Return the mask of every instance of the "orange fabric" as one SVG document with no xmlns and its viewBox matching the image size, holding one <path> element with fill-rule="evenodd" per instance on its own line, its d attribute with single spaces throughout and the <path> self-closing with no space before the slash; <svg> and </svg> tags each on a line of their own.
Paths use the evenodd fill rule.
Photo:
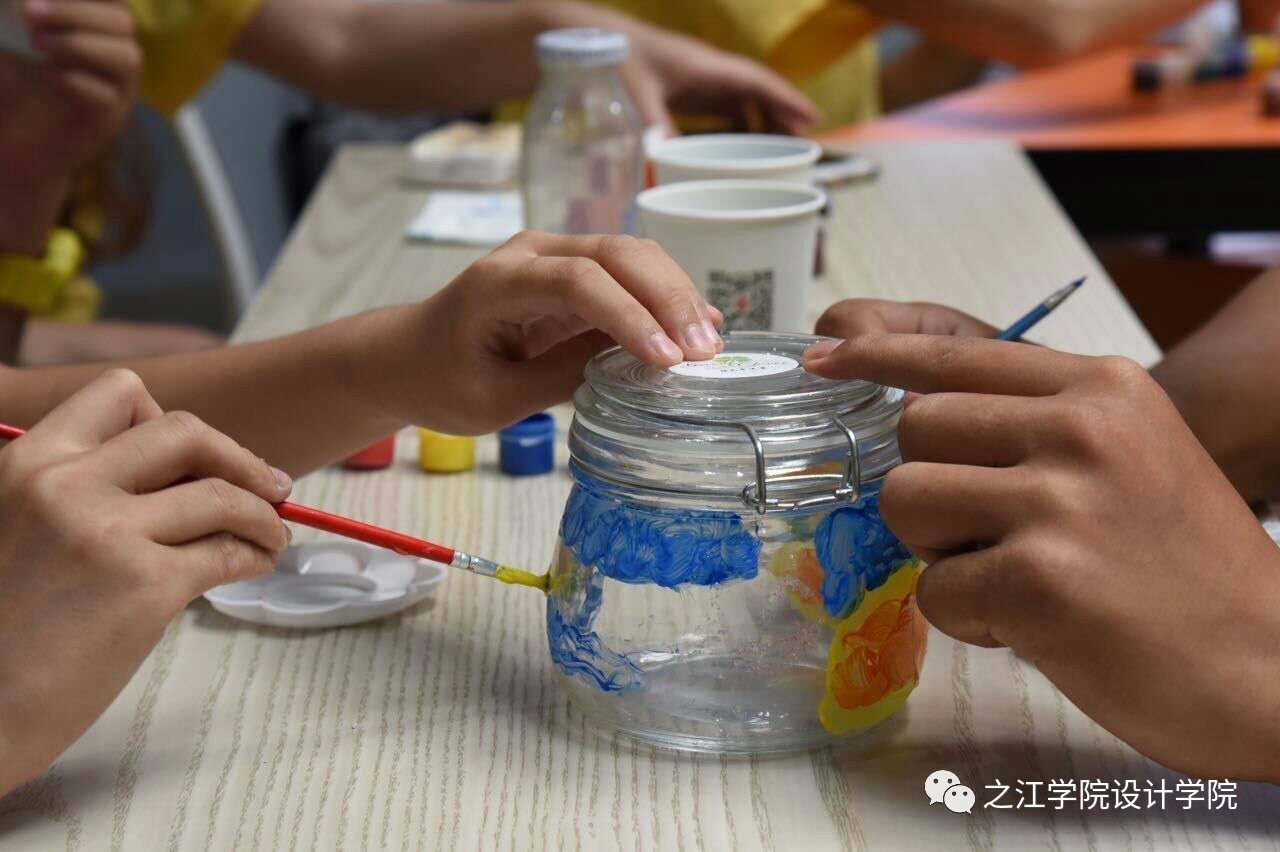
<svg viewBox="0 0 1280 852">
<path fill-rule="evenodd" d="M 1010 80 L 981 86 L 829 134 L 831 141 L 895 141 L 1002 137 L 1012 139 L 1031 150 L 1042 149 L 1269 147 L 1280 145 L 1280 119 L 1262 117 L 1258 78 L 1199 84 L 1147 94 L 1131 92 L 1131 64 L 1142 50 L 1124 47 L 1045 69 L 1026 73 Z"/>
</svg>

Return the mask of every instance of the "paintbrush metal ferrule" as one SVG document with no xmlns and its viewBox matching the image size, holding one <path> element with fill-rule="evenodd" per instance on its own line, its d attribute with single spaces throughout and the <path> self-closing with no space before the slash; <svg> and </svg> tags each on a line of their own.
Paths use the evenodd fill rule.
<svg viewBox="0 0 1280 852">
<path fill-rule="evenodd" d="M 547 593 L 550 585 L 550 577 L 549 573 L 535 574 L 458 551 L 456 551 L 450 563 L 452 567 L 468 571 L 474 574 L 495 579 L 505 584 L 530 587 Z"/>
<path fill-rule="evenodd" d="M 454 555 L 450 563 L 451 567 L 467 571 L 487 577 L 497 577 L 499 564 L 490 560 L 468 554 L 461 551 L 455 550 Z"/>
<path fill-rule="evenodd" d="M 1077 289 L 1083 284 L 1085 279 L 1081 278 L 1061 288 L 1053 293 L 1042 303 L 1044 308 L 1051 311 L 1057 307 Z"/>
</svg>

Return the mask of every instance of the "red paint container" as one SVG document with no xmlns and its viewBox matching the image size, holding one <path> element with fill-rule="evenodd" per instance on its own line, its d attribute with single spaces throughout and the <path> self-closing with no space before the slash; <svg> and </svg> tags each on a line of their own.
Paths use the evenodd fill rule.
<svg viewBox="0 0 1280 852">
<path fill-rule="evenodd" d="M 342 466 L 347 469 L 358 470 L 374 470 L 383 469 L 391 465 L 394 459 L 395 447 L 395 434 L 381 440 L 344 460 Z"/>
</svg>

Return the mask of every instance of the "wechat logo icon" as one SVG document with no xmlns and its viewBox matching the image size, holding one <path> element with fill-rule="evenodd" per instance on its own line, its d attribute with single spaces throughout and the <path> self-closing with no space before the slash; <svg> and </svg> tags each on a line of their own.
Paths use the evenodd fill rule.
<svg viewBox="0 0 1280 852">
<path fill-rule="evenodd" d="M 925 782 L 925 792 L 930 804 L 942 803 L 949 810 L 955 813 L 971 813 L 975 800 L 975 796 L 971 788 L 962 784 L 956 774 L 947 770 L 939 770 L 930 774 Z"/>
</svg>

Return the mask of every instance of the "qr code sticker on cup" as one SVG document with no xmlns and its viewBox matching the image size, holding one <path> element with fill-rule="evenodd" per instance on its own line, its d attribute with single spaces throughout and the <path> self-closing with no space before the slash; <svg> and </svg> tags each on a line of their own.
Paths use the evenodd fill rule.
<svg viewBox="0 0 1280 852">
<path fill-rule="evenodd" d="M 708 300 L 725 315 L 724 331 L 745 330 L 767 330 L 772 327 L 774 318 L 774 273 L 772 269 L 768 269 L 733 272 L 712 269 L 708 275 Z"/>
</svg>

